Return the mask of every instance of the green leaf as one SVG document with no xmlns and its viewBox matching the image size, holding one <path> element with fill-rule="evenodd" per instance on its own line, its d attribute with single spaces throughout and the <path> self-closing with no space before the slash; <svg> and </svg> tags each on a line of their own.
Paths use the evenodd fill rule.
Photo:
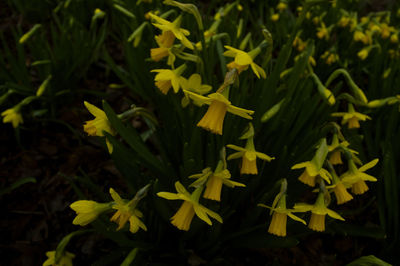
<svg viewBox="0 0 400 266">
<path fill-rule="evenodd" d="M 147 147 L 143 142 L 140 136 L 135 129 L 131 126 L 125 126 L 112 109 L 106 102 L 103 102 L 103 107 L 106 114 L 110 122 L 113 127 L 122 137 L 128 144 L 137 154 L 140 159 L 144 162 L 149 165 L 149 170 L 157 170 L 158 173 L 165 174 L 166 171 L 161 162 L 149 151 Z"/>
<path fill-rule="evenodd" d="M 318 170 L 321 169 L 328 153 L 329 152 L 328 149 L 327 143 L 325 138 L 323 138 L 318 148 L 312 161 L 317 167 Z"/>
<path fill-rule="evenodd" d="M 121 266 L 127 266 L 131 265 L 131 264 L 136 257 L 137 251 L 138 253 L 138 248 L 134 248 L 127 256 L 125 259 L 121 264 Z"/>
<path fill-rule="evenodd" d="M 85 233 L 92 232 L 94 231 L 92 230 L 79 230 L 69 234 L 62 239 L 58 245 L 56 249 L 55 260 L 56 263 L 60 260 L 63 255 L 65 251 L 65 249 L 72 237 L 80 235 Z"/>
<path fill-rule="evenodd" d="M 10 193 L 10 192 L 24 184 L 29 183 L 36 183 L 36 179 L 32 177 L 25 177 L 27 178 L 22 178 L 13 183 L 12 185 L 6 188 L 0 190 L 0 196 L 4 195 L 5 194 Z"/>
<path fill-rule="evenodd" d="M 392 265 L 378 258 L 373 255 L 368 255 L 370 256 L 364 256 L 359 258 L 348 264 L 346 265 L 349 266 L 390 266 Z"/>
</svg>

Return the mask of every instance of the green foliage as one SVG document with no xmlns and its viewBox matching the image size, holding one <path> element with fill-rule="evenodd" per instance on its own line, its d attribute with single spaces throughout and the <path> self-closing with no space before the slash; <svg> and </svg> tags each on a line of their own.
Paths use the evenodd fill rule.
<svg viewBox="0 0 400 266">
<path fill-rule="evenodd" d="M 0 106 L 4 109 L 17 107 L 14 113 L 40 123 L 39 116 L 56 120 L 58 109 L 86 94 L 103 98 L 102 110 L 95 113 L 89 110 L 96 118 L 85 123 L 85 130 L 89 135 L 99 137 L 122 175 L 134 204 L 127 204 L 128 219 L 138 216 L 148 229 L 133 234 L 123 227 L 124 223 L 117 220 L 122 229 L 118 233 L 103 213 L 93 224 L 94 230 L 118 244 L 115 251 L 94 263 L 132 265 L 146 262 L 163 263 L 169 260 L 184 264 L 194 257 L 210 262 L 217 258 L 228 261 L 227 255 L 234 248 L 258 248 L 293 247 L 312 232 L 289 219 L 287 223 L 288 234 L 279 235 L 268 226 L 271 219 L 265 209 L 259 208 L 258 203 L 272 204 L 271 213 L 285 214 L 296 203 L 316 200 L 316 190 L 323 196 L 322 209 L 333 209 L 345 218 L 345 223 L 327 218 L 326 231 L 332 234 L 367 237 L 384 241 L 383 256 L 389 257 L 400 242 L 398 165 L 400 143 L 396 138 L 399 134 L 399 55 L 399 14 L 394 11 L 369 12 L 363 1 L 236 1 L 222 5 L 216 1 L 205 3 L 182 3 L 175 1 L 79 1 L 46 1 L 34 6 L 30 1 L 8 1 L 27 22 L 27 26 L 15 27 L 0 35 Z M 84 90 L 81 84 L 94 71 L 99 71 L 104 80 L 112 80 L 114 91 L 126 86 L 130 93 L 123 98 L 132 108 L 121 110 L 106 92 Z M 70 181 L 80 198 L 85 194 L 79 189 L 85 186 L 97 198 L 107 202 L 108 196 L 101 195 L 105 188 L 85 175 Z M 359 208 L 340 205 L 335 189 L 340 182 L 351 191 Z M 193 207 L 184 214 L 184 206 L 200 206 L 221 215 L 223 223 L 211 215 L 212 224 Z M 214 177 L 223 182 L 220 201 L 207 198 Z M 379 220 L 357 222 L 355 218 L 377 204 Z M 367 191 L 355 188 L 358 182 L 372 181 L 375 176 L 378 181 L 367 193 L 369 199 L 357 197 Z M 214 128 L 219 111 L 212 111 L 214 102 L 223 103 L 223 129 Z M 375 158 L 381 159 L 377 166 L 365 173 L 362 165 Z M 283 193 L 288 196 L 288 210 L 279 209 L 277 203 Z M 171 45 L 161 33 L 172 28 L 175 35 Z M 190 230 L 178 230 L 182 216 L 189 220 Z M 332 157 L 336 151 L 345 162 L 340 166 L 335 166 Z M 151 185 L 147 195 L 137 199 L 132 196 Z M 236 154 L 225 148 L 228 144 L 239 147 Z M 194 83 L 192 73 L 201 76 L 201 84 Z M 211 91 L 202 93 L 204 83 L 211 86 Z M 172 82 L 173 88 L 164 88 L 162 82 Z M 179 191 L 178 180 L 189 193 Z M 249 161 L 256 163 L 247 170 L 243 170 Z M 181 74 L 175 71 L 184 64 L 186 68 Z M 233 185 L 232 181 L 245 184 L 244 188 Z M 298 214 L 300 218 L 310 221 L 308 215 Z M 311 215 L 322 215 L 314 207 Z M 230 158 L 240 158 L 243 163 L 239 164 Z M 141 209 L 143 217 L 134 212 Z M 219 102 L 212 97 L 224 97 Z M 302 175 L 297 168 L 305 168 Z"/>
</svg>

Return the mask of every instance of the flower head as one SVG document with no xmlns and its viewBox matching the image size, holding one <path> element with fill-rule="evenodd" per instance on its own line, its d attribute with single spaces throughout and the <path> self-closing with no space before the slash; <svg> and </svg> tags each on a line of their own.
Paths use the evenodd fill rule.
<svg viewBox="0 0 400 266">
<path fill-rule="evenodd" d="M 285 235 L 286 237 L 286 233 L 287 215 L 291 218 L 296 221 L 303 222 L 301 223 L 306 224 L 306 222 L 302 219 L 292 214 L 295 211 L 292 209 L 287 209 L 286 206 L 286 193 L 281 194 L 277 196 L 280 196 L 279 200 L 276 206 L 274 206 L 270 207 L 263 204 L 258 204 L 258 206 L 270 209 L 272 214 L 272 219 L 268 229 L 268 232 L 275 235 L 284 237 Z"/>
<path fill-rule="evenodd" d="M 331 145 L 328 145 L 328 149 L 330 153 L 329 160 L 329 161 L 332 165 L 343 164 L 343 162 L 341 158 L 341 154 L 343 150 L 347 150 L 353 154 L 358 154 L 358 152 L 354 150 L 347 148 L 350 144 L 346 141 L 339 142 L 338 134 L 334 134 L 333 136 Z"/>
<path fill-rule="evenodd" d="M 20 108 L 18 105 L 14 107 L 6 110 L 1 113 L 1 114 L 3 117 L 3 123 L 12 123 L 12 125 L 15 129 L 16 128 L 21 124 L 23 123 L 23 119 L 21 114 L 20 112 Z"/>
<path fill-rule="evenodd" d="M 348 112 L 340 112 L 332 113 L 331 115 L 334 117 L 342 117 L 342 121 L 341 123 L 342 125 L 347 123 L 349 129 L 355 128 L 359 128 L 360 126 L 359 121 L 365 121 L 368 119 L 372 119 L 369 116 L 355 111 L 353 105 L 349 103 Z"/>
<path fill-rule="evenodd" d="M 315 185 L 317 175 L 318 176 L 320 176 L 329 183 L 330 181 L 330 175 L 328 171 L 326 169 L 322 168 L 318 169 L 316 165 L 311 161 L 307 161 L 309 162 L 303 162 L 295 165 L 290 169 L 295 169 L 306 168 L 299 178 L 300 181 L 312 187 L 316 186 Z"/>
<path fill-rule="evenodd" d="M 181 230 L 188 231 L 190 227 L 191 222 L 195 214 L 202 220 L 208 224 L 213 225 L 209 217 L 209 216 L 215 219 L 221 223 L 223 222 L 221 217 L 216 213 L 208 209 L 199 203 L 199 199 L 203 188 L 201 187 L 196 188 L 194 192 L 191 195 L 178 180 L 175 184 L 175 186 L 177 193 L 163 192 L 159 192 L 156 194 L 160 197 L 170 200 L 183 200 L 183 203 L 175 215 L 171 219 L 171 223 L 179 229 Z"/>
<path fill-rule="evenodd" d="M 378 163 L 379 159 L 375 159 L 359 168 L 357 168 L 353 160 L 354 159 L 350 159 L 349 158 L 348 163 L 349 170 L 342 175 L 341 178 L 343 184 L 347 187 L 351 187 L 352 189 L 352 193 L 358 195 L 365 193 L 369 188 L 368 187 L 365 182 L 365 181 L 369 181 L 376 182 L 377 180 L 376 178 L 372 176 L 365 173 L 364 172 L 369 169 L 373 167 Z"/>
<path fill-rule="evenodd" d="M 333 182 L 333 184 L 325 188 L 329 189 L 334 192 L 337 202 L 338 205 L 343 204 L 353 199 L 353 196 L 348 192 L 341 179 L 337 176 L 335 171 L 332 166 L 331 170 L 331 174 Z"/>
<path fill-rule="evenodd" d="M 198 94 L 203 95 L 209 92 L 212 88 L 210 85 L 202 84 L 201 76 L 199 74 L 195 73 L 188 78 L 190 79 L 181 78 L 181 85 L 184 90 L 190 91 Z M 182 100 L 182 105 L 185 107 L 189 104 L 190 100 L 186 93 L 184 97 Z M 195 101 L 194 100 L 194 104 L 198 105 L 202 104 Z"/>
<path fill-rule="evenodd" d="M 73 265 L 72 260 L 75 256 L 73 253 L 68 252 L 64 252 L 57 263 L 55 260 L 56 251 L 49 251 L 45 253 L 48 258 L 43 264 L 43 266 L 71 266 Z"/>
<path fill-rule="evenodd" d="M 314 205 L 312 205 L 304 203 L 298 203 L 294 205 L 294 211 L 297 212 L 305 212 L 310 211 L 312 212 L 310 221 L 308 225 L 309 228 L 313 230 L 318 231 L 320 232 L 325 231 L 325 218 L 326 214 L 335 219 L 338 219 L 344 221 L 344 218 L 342 217 L 337 213 L 330 209 L 328 209 L 325 203 L 324 197 L 324 193 L 320 192 Z"/>
<path fill-rule="evenodd" d="M 327 42 L 329 39 L 329 32 L 328 28 L 326 28 L 325 24 L 322 22 L 320 27 L 317 28 L 317 37 L 320 39 L 325 39 Z"/>
<path fill-rule="evenodd" d="M 151 70 L 151 72 L 155 72 L 159 73 L 155 76 L 155 84 L 160 90 L 163 94 L 167 94 L 171 86 L 176 94 L 179 91 L 183 77 L 181 77 L 181 75 L 186 68 L 186 67 L 185 63 L 177 68 L 172 70 L 168 69 L 159 69 Z"/>
<path fill-rule="evenodd" d="M 191 34 L 190 33 L 189 31 L 180 27 L 182 17 L 181 15 L 172 22 L 170 22 L 166 20 L 151 13 L 150 14 L 151 18 L 155 20 L 157 22 L 152 24 L 154 25 L 154 26 L 162 30 L 163 32 L 168 31 L 172 32 L 173 35 L 182 42 L 182 44 L 188 48 L 193 50 L 194 48 L 193 44 L 185 37 Z"/>
<path fill-rule="evenodd" d="M 74 226 L 75 225 L 79 225 L 84 226 L 90 223 L 96 219 L 102 213 L 106 211 L 111 209 L 111 205 L 108 203 L 99 203 L 94 201 L 88 200 L 81 200 L 73 202 L 69 207 L 75 211 L 77 215 L 73 221 Z"/>
<path fill-rule="evenodd" d="M 150 54 L 152 59 L 157 62 L 168 56 L 168 59 L 167 64 L 172 66 L 175 60 L 175 54 L 171 52 L 171 48 L 175 39 L 175 35 L 170 31 L 166 31 L 161 34 L 162 35 L 156 36 L 155 37 L 156 41 L 159 47 L 150 49 Z"/>
<path fill-rule="evenodd" d="M 112 128 L 110 123 L 104 111 L 93 105 L 85 101 L 84 102 L 85 106 L 94 117 L 95 115 L 95 119 L 87 121 L 84 125 L 84 131 L 88 133 L 89 136 L 104 136 L 103 130 L 104 131 L 112 135 L 116 134 L 115 130 Z M 113 148 L 111 144 L 107 139 L 106 142 L 109 152 L 112 153 Z"/>
<path fill-rule="evenodd" d="M 209 168 L 204 169 L 201 174 L 197 174 L 189 176 L 189 178 L 198 178 L 195 182 L 191 184 L 191 186 L 198 187 L 206 182 L 206 189 L 204 192 L 203 197 L 209 199 L 217 201 L 221 201 L 221 192 L 223 184 L 232 188 L 236 186 L 245 187 L 245 185 L 241 183 L 230 180 L 231 175 L 228 169 L 226 169 L 222 160 L 220 160 L 214 172 Z"/>
<path fill-rule="evenodd" d="M 258 47 L 249 52 L 248 53 L 230 46 L 223 46 L 228 50 L 224 52 L 224 55 L 230 57 L 234 57 L 234 61 L 233 61 L 226 66 L 230 69 L 236 68 L 237 69 L 239 73 L 247 69 L 249 65 L 250 66 L 257 77 L 260 78 L 260 76 L 265 79 L 266 78 L 266 74 L 264 70 L 259 66 L 253 62 L 254 58 L 260 53 L 261 49 L 262 48 Z"/>
<path fill-rule="evenodd" d="M 261 159 L 269 162 L 275 158 L 260 152 L 257 152 L 255 149 L 253 137 L 251 137 L 247 139 L 246 145 L 243 149 L 243 147 L 235 146 L 237 145 L 228 144 L 227 147 L 235 150 L 239 152 L 237 152 L 232 154 L 226 159 L 230 160 L 231 159 L 242 158 L 242 163 L 240 171 L 241 174 L 254 174 L 254 175 L 258 174 L 257 166 L 256 163 L 256 159 L 259 158 Z"/>
<path fill-rule="evenodd" d="M 357 55 L 361 60 L 365 60 L 368 57 L 370 49 L 366 48 L 364 48 L 358 52 Z"/>
<path fill-rule="evenodd" d="M 113 209 L 118 211 L 111 217 L 110 221 L 116 222 L 119 225 L 117 229 L 118 230 L 122 229 L 129 220 L 130 225 L 129 229 L 131 233 L 136 233 L 141 227 L 145 231 L 147 231 L 147 228 L 143 222 L 139 218 L 143 218 L 143 214 L 136 208 L 137 201 L 138 202 L 135 198 L 129 201 L 122 199 L 119 195 L 114 189 L 110 188 L 110 194 L 114 201 Z"/>
<path fill-rule="evenodd" d="M 200 105 L 206 104 L 210 106 L 209 107 L 206 113 L 203 117 L 198 123 L 197 126 L 201 127 L 212 132 L 212 133 L 222 135 L 223 122 L 227 111 L 229 112 L 247 119 L 252 119 L 251 115 L 255 112 L 254 111 L 243 109 L 232 105 L 230 101 L 222 94 L 218 92 L 209 94 L 207 97 L 185 90 L 183 92 Z"/>
</svg>

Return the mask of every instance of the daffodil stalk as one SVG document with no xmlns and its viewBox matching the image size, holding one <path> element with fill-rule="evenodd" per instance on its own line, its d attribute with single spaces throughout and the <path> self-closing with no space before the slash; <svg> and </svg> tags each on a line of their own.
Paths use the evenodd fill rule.
<svg viewBox="0 0 400 266">
<path fill-rule="evenodd" d="M 365 104 L 369 103 L 368 102 L 368 100 L 364 93 L 356 84 L 353 80 L 350 75 L 346 69 L 337 69 L 331 74 L 325 84 L 326 87 L 330 87 L 329 86 L 333 80 L 337 78 L 339 75 L 343 75 L 353 93 L 356 98 Z"/>
</svg>

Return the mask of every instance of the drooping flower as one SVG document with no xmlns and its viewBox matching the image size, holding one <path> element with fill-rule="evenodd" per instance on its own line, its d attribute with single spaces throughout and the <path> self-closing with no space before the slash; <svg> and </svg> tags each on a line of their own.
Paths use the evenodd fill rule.
<svg viewBox="0 0 400 266">
<path fill-rule="evenodd" d="M 181 87 L 182 78 L 181 75 L 186 68 L 186 67 L 185 63 L 177 68 L 172 70 L 170 69 L 155 69 L 150 71 L 159 73 L 155 76 L 155 84 L 160 90 L 163 94 L 167 94 L 170 88 L 172 87 L 175 93 L 177 93 Z"/>
<path fill-rule="evenodd" d="M 325 39 L 327 42 L 329 39 L 329 32 L 328 27 L 327 29 L 325 25 L 322 21 L 321 24 L 321 26 L 317 28 L 317 37 L 320 39 Z"/>
<path fill-rule="evenodd" d="M 339 57 L 337 53 L 334 53 L 329 51 L 325 51 L 325 53 L 321 55 L 321 58 L 324 59 L 326 64 L 329 65 L 330 65 L 338 61 L 339 59 Z"/>
<path fill-rule="evenodd" d="M 109 203 L 99 203 L 95 201 L 87 200 L 81 200 L 73 202 L 69 207 L 75 211 L 77 215 L 73 221 L 74 226 L 75 225 L 79 225 L 84 226 L 90 223 L 96 219 L 102 213 L 106 211 L 111 209 L 111 204 Z"/>
<path fill-rule="evenodd" d="M 171 219 L 171 223 L 179 229 L 181 230 L 188 231 L 190 227 L 191 222 L 195 214 L 202 220 L 209 225 L 213 225 L 209 217 L 209 216 L 215 219 L 221 223 L 223 222 L 222 218 L 216 213 L 208 209 L 199 203 L 199 199 L 203 188 L 202 186 L 196 188 L 194 192 L 191 195 L 178 180 L 175 184 L 175 186 L 177 193 L 163 192 L 159 192 L 156 194 L 160 197 L 170 200 L 183 200 L 183 203 L 175 215 Z"/>
<path fill-rule="evenodd" d="M 332 165 L 343 164 L 343 162 L 341 158 L 341 154 L 344 148 L 353 154 L 358 154 L 358 152 L 354 150 L 347 148 L 350 145 L 349 142 L 345 141 L 339 142 L 338 134 L 334 134 L 333 136 L 331 145 L 328 145 L 328 149 L 330 153 L 329 157 L 329 161 Z"/>
<path fill-rule="evenodd" d="M 365 48 L 364 48 L 357 53 L 357 55 L 361 60 L 365 60 L 368 56 L 370 51 L 371 50 L 367 48 L 369 47 Z"/>
<path fill-rule="evenodd" d="M 365 181 L 369 181 L 376 182 L 377 180 L 376 178 L 372 176 L 365 173 L 364 172 L 369 169 L 373 167 L 378 163 L 379 159 L 375 159 L 359 168 L 357 168 L 353 160 L 354 159 L 349 159 L 348 162 L 348 171 L 344 173 L 341 177 L 342 183 L 347 187 L 351 187 L 352 189 L 352 193 L 358 195 L 365 193 L 365 192 L 369 189 Z"/>
<path fill-rule="evenodd" d="M 332 166 L 330 170 L 330 171 L 332 178 L 332 185 L 325 187 L 330 190 L 334 192 L 337 202 L 338 206 L 339 205 L 343 204 L 353 199 L 353 197 L 347 190 L 341 179 L 337 176 L 335 171 Z"/>
<path fill-rule="evenodd" d="M 143 214 L 136 208 L 137 201 L 138 202 L 135 198 L 130 201 L 122 199 L 119 195 L 114 189 L 110 188 L 110 194 L 114 201 L 113 209 L 118 211 L 111 217 L 110 221 L 115 222 L 119 225 L 117 229 L 118 230 L 122 229 L 129 220 L 130 226 L 129 231 L 132 233 L 136 233 L 140 228 L 147 232 L 147 228 L 143 222 L 139 218 L 143 218 Z"/>
<path fill-rule="evenodd" d="M 354 33 L 353 38 L 355 42 L 360 41 L 364 43 L 365 45 L 373 43 L 369 32 L 367 32 L 365 33 L 360 30 L 356 30 Z"/>
<path fill-rule="evenodd" d="M 17 128 L 19 125 L 23 123 L 23 119 L 21 114 L 19 105 L 18 105 L 14 107 L 6 110 L 1 113 L 1 114 L 3 117 L 3 123 L 12 123 L 13 128 Z"/>
<path fill-rule="evenodd" d="M 185 90 L 193 92 L 198 94 L 203 95 L 209 92 L 212 88 L 210 85 L 202 84 L 201 76 L 199 74 L 195 73 L 188 78 L 190 79 L 186 79 L 182 77 L 180 81 L 181 83 L 181 87 Z M 189 97 L 185 94 L 184 98 L 182 100 L 182 106 L 186 107 L 189 103 Z M 201 103 L 197 103 L 196 101 L 193 102 L 197 105 L 201 105 Z"/>
<path fill-rule="evenodd" d="M 175 60 L 175 54 L 171 52 L 171 48 L 175 39 L 175 35 L 170 31 L 164 31 L 161 35 L 157 36 L 155 36 L 155 39 L 159 47 L 150 49 L 150 54 L 152 59 L 157 62 L 168 56 L 168 59 L 167 64 L 171 66 L 172 66 Z"/>
<path fill-rule="evenodd" d="M 306 212 L 310 211 L 312 212 L 310 220 L 308 226 L 311 229 L 315 231 L 319 231 L 320 232 L 325 231 L 325 217 L 327 213 L 332 218 L 344 221 L 344 218 L 334 211 L 330 209 L 328 209 L 325 203 L 324 197 L 324 193 L 320 192 L 314 205 L 312 205 L 304 203 L 298 203 L 294 205 L 294 211 L 297 212 Z"/>
<path fill-rule="evenodd" d="M 292 214 L 293 210 L 295 209 L 287 209 L 286 206 L 286 193 L 283 193 L 280 197 L 276 207 L 274 206 L 270 207 L 266 205 L 262 204 L 258 204 L 258 206 L 270 209 L 272 214 L 272 219 L 268 229 L 268 232 L 275 235 L 284 237 L 285 235 L 286 237 L 286 232 L 287 216 L 288 216 L 294 220 L 297 221 L 302 222 L 306 226 L 306 222 L 302 219 Z"/>
<path fill-rule="evenodd" d="M 271 21 L 275 22 L 279 20 L 280 16 L 279 13 L 275 13 L 270 16 L 271 20 Z"/>
<path fill-rule="evenodd" d="M 313 161 L 306 161 L 308 162 L 304 162 L 297 164 L 296 164 L 290 169 L 297 169 L 306 168 L 299 178 L 298 179 L 305 184 L 310 185 L 308 186 L 314 187 L 315 185 L 317 175 L 318 176 L 322 177 L 323 179 L 329 183 L 331 178 L 329 173 L 326 169 L 322 168 L 319 169 Z"/>
<path fill-rule="evenodd" d="M 224 55 L 230 57 L 234 57 L 234 61 L 233 61 L 226 66 L 230 69 L 236 68 L 238 71 L 240 73 L 245 70 L 250 66 L 257 77 L 260 78 L 260 76 L 265 79 L 266 78 L 266 74 L 263 68 L 262 68 L 253 62 L 254 58 L 261 52 L 261 48 L 259 46 L 254 49 L 248 53 L 230 46 L 223 46 L 228 50 L 224 52 Z"/>
<path fill-rule="evenodd" d="M 359 121 L 365 121 L 368 119 L 372 119 L 369 116 L 355 111 L 353 106 L 354 105 L 350 104 L 348 106 L 348 112 L 337 112 L 330 114 L 334 117 L 342 117 L 342 121 L 341 123 L 342 125 L 347 123 L 349 129 L 355 128 L 359 128 L 360 126 Z"/>
<path fill-rule="evenodd" d="M 45 253 L 48 258 L 43 264 L 43 266 L 71 266 L 73 265 L 72 260 L 75 256 L 73 253 L 68 252 L 64 252 L 57 263 L 55 260 L 56 251 L 49 251 Z"/>
<path fill-rule="evenodd" d="M 227 147 L 235 150 L 239 152 L 237 152 L 232 154 L 226 159 L 230 160 L 233 159 L 242 158 L 242 162 L 240 172 L 242 174 L 254 174 L 254 175 L 258 174 L 257 166 L 256 163 L 256 159 L 259 158 L 261 159 L 269 162 L 275 158 L 262 153 L 255 150 L 254 141 L 254 137 L 249 137 L 246 142 L 246 146 L 243 148 L 235 145 L 229 144 L 228 143 Z"/>
<path fill-rule="evenodd" d="M 84 127 L 84 131 L 88 133 L 89 136 L 99 136 L 103 137 L 104 135 L 103 131 L 104 131 L 112 135 L 116 134 L 115 130 L 112 128 L 110 123 L 104 111 L 93 105 L 85 101 L 84 102 L 85 106 L 94 117 L 95 115 L 95 119 L 91 120 L 85 122 Z M 111 143 L 106 138 L 106 142 L 108 149 L 109 153 L 112 153 L 113 149 L 113 147 Z"/>
<path fill-rule="evenodd" d="M 227 111 L 229 112 L 247 119 L 252 119 L 251 115 L 255 112 L 250 110 L 243 109 L 232 105 L 230 101 L 222 94 L 218 92 L 209 94 L 207 97 L 185 90 L 183 92 L 200 105 L 206 104 L 210 106 L 209 107 L 206 113 L 203 117 L 198 123 L 197 126 L 201 127 L 212 132 L 212 133 L 222 135 L 223 122 Z"/>
<path fill-rule="evenodd" d="M 217 201 L 221 201 L 221 192 L 223 184 L 227 186 L 232 188 L 236 186 L 241 187 L 245 187 L 245 185 L 241 183 L 230 180 L 231 176 L 229 170 L 225 168 L 222 159 L 218 163 L 216 168 L 213 173 L 210 168 L 204 169 L 201 174 L 197 174 L 189 176 L 189 178 L 198 178 L 195 182 L 191 184 L 191 186 L 198 187 L 206 182 L 206 189 L 204 192 L 203 197 L 209 199 Z"/>
<path fill-rule="evenodd" d="M 306 44 L 308 44 L 302 40 L 299 36 L 296 36 L 292 44 L 292 46 L 296 48 L 299 52 L 301 52 L 306 48 Z"/>
<path fill-rule="evenodd" d="M 179 39 L 182 43 L 182 44 L 188 48 L 193 50 L 194 48 L 193 44 L 185 37 L 191 34 L 190 33 L 189 31 L 180 27 L 181 22 L 182 18 L 182 15 L 178 16 L 173 22 L 170 22 L 166 20 L 151 13 L 150 14 L 151 18 L 155 20 L 158 23 L 153 23 L 154 26 L 162 30 L 163 32 L 168 31 L 172 32 L 178 40 Z"/>
<path fill-rule="evenodd" d="M 285 10 L 286 8 L 287 10 L 287 3 L 285 2 L 279 2 L 276 8 L 281 12 Z"/>
</svg>

